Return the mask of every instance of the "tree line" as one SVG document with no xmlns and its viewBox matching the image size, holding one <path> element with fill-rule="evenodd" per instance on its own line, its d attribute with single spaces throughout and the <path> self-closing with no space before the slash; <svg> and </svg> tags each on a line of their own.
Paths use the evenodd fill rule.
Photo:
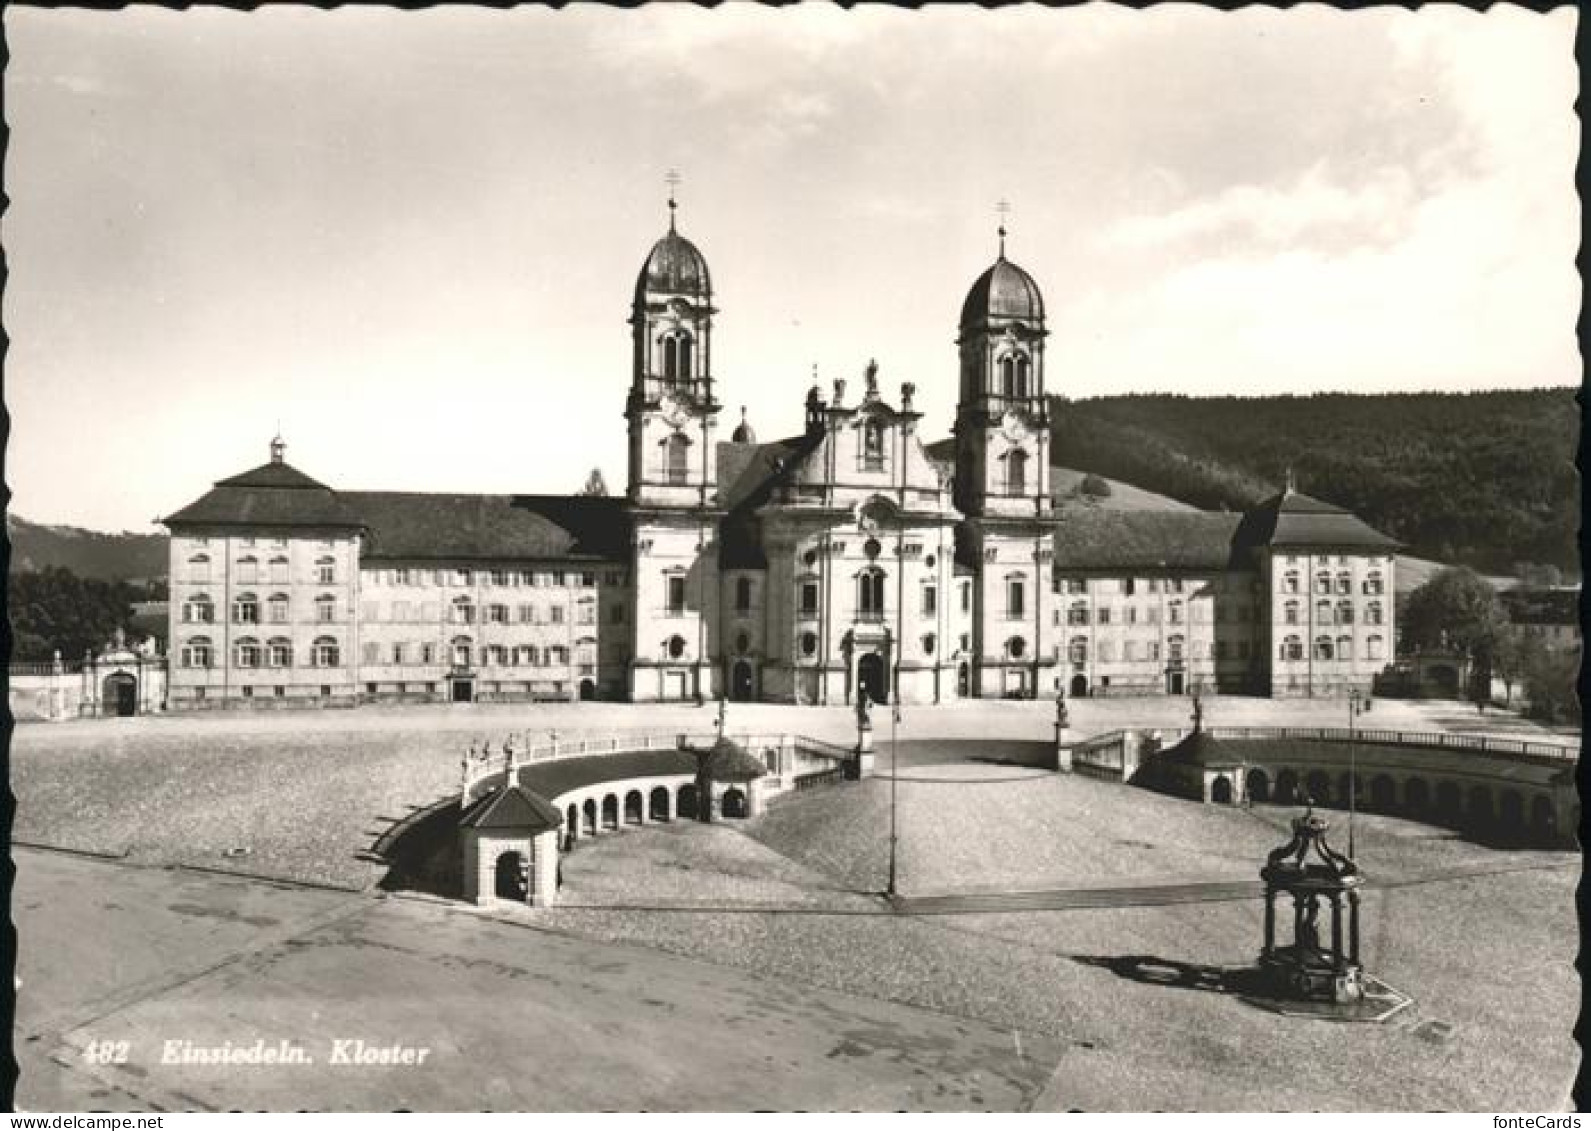
<svg viewBox="0 0 1591 1131">
<path fill-rule="evenodd" d="M 99 651 L 113 638 L 118 628 L 126 631 L 130 642 L 137 638 L 133 628 L 133 603 L 150 597 L 149 589 L 124 582 L 80 577 L 66 568 L 52 567 L 8 574 L 7 590 L 13 662 L 49 662 L 57 649 L 68 664 L 81 659 L 86 651 Z"/>
<path fill-rule="evenodd" d="M 1580 414 L 1573 389 L 1542 389 L 1461 394 L 1436 393 L 1253 398 L 1138 395 L 1071 401 L 1056 397 L 1052 417 L 1054 459 L 1058 464 L 1114 478 L 1208 510 L 1244 510 L 1279 490 L 1291 469 L 1298 489 L 1345 508 L 1406 544 L 1410 553 L 1499 573 L 1533 562 L 1577 573 L 1578 480 L 1574 464 Z"/>
</svg>

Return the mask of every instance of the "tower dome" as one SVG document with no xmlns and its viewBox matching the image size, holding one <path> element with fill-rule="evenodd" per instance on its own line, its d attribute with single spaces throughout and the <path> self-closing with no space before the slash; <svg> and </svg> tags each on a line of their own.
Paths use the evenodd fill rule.
<svg viewBox="0 0 1591 1131">
<path fill-rule="evenodd" d="M 741 412 L 741 420 L 739 424 L 733 431 L 731 437 L 732 442 L 739 444 L 756 444 L 756 435 L 747 418 L 747 409 L 742 405 Z"/>
<path fill-rule="evenodd" d="M 705 300 L 711 298 L 711 284 L 707 263 L 696 246 L 676 231 L 671 202 L 670 224 L 668 233 L 653 246 L 639 274 L 636 285 L 636 298 L 639 302 L 647 292 L 686 295 Z"/>
<path fill-rule="evenodd" d="M 1026 271 L 1006 258 L 1002 250 L 998 260 L 975 281 L 964 302 L 960 319 L 961 327 L 976 327 L 1001 318 L 1040 322 L 1044 319 L 1044 306 L 1041 293 L 1035 281 Z"/>
</svg>

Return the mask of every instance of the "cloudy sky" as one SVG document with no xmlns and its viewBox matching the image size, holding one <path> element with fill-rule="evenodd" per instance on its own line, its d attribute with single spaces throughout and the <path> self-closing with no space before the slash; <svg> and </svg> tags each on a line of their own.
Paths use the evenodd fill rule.
<svg viewBox="0 0 1591 1131">
<path fill-rule="evenodd" d="M 226 476 L 263 462 L 278 421 L 297 467 L 344 489 L 573 491 L 595 464 L 622 490 L 629 300 L 637 270 L 666 224 L 664 173 L 680 169 L 680 227 L 708 257 L 720 307 L 713 352 L 728 426 L 743 403 L 765 439 L 797 430 L 810 373 L 854 378 L 876 356 L 887 392 L 912 379 L 936 436 L 949 431 L 955 400 L 955 322 L 965 290 L 995 256 L 996 201 L 1011 201 L 1009 256 L 1036 276 L 1051 312 L 1047 388 L 1075 398 L 1131 391 L 1256 394 L 1578 384 L 1573 13 L 1299 9 L 1222 14 L 1194 7 L 894 11 L 797 9 L 654 7 L 640 10 L 125 12 L 6 9 L 7 210 L 0 229 L 11 274 L 4 298 L 11 509 L 32 520 L 143 530 Z"/>
</svg>

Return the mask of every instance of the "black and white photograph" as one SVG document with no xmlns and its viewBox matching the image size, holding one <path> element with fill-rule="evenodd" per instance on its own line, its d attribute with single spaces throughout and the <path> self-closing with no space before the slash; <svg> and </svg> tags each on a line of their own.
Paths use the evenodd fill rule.
<svg viewBox="0 0 1591 1131">
<path fill-rule="evenodd" d="M 1460 1112 L 1533 1114 L 1564 1128 L 1579 1105 L 1580 619 L 1579 80 L 1574 6 L 1250 7 L 834 4 L 692 5 L 4 8 L 4 371 L 14 1112 L 102 1112 Z"/>
</svg>

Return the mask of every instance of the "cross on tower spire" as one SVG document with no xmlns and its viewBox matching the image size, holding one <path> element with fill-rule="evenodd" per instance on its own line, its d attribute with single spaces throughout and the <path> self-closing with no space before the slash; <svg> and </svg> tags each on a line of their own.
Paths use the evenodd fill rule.
<svg viewBox="0 0 1591 1131">
<path fill-rule="evenodd" d="M 670 214 L 669 220 L 671 233 L 675 230 L 675 211 L 677 207 L 675 196 L 675 191 L 682 179 L 677 169 L 670 168 L 665 175 L 664 179 L 669 187 L 667 204 Z"/>
<path fill-rule="evenodd" d="M 1003 260 L 1005 253 L 1005 240 L 1007 233 L 1005 221 L 1011 210 L 1011 204 L 1003 198 L 997 202 L 995 209 L 1000 216 L 1000 223 L 998 229 L 998 234 L 1000 242 L 999 255 Z"/>
</svg>

